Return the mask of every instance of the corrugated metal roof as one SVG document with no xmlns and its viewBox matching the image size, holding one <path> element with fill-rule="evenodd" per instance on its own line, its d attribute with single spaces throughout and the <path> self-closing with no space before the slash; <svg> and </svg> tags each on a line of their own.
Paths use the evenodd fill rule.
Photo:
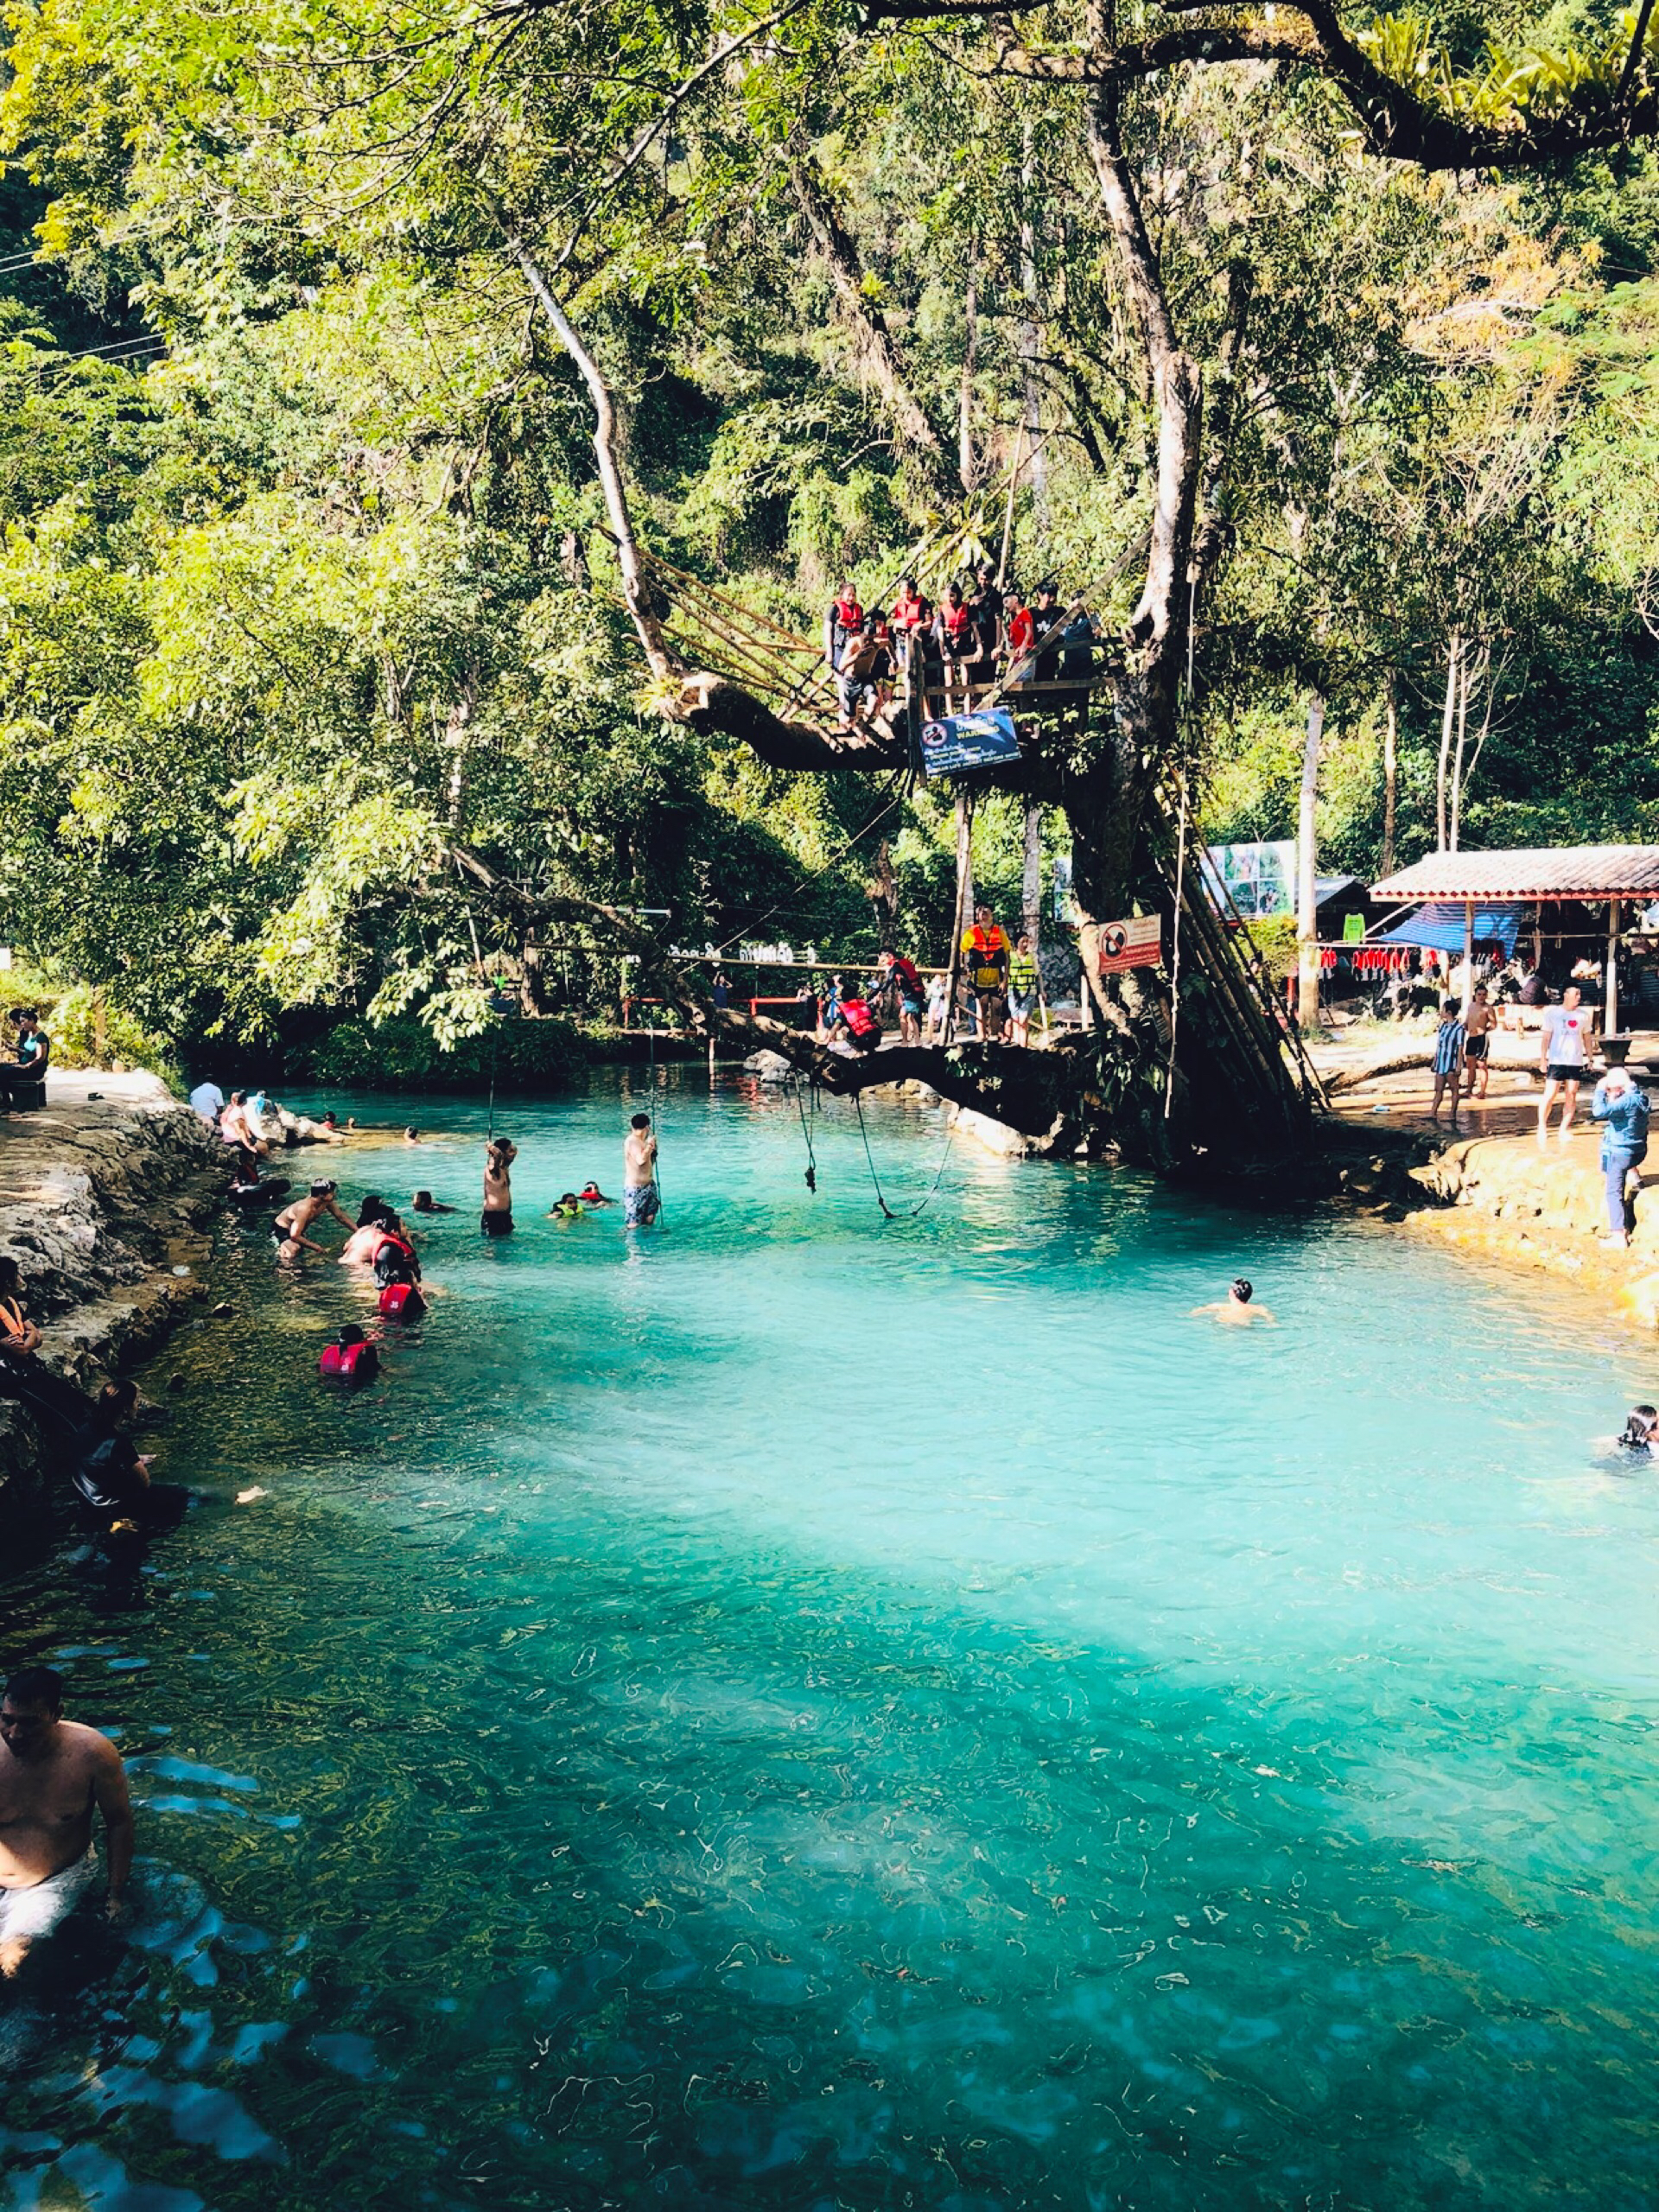
<svg viewBox="0 0 1659 2212">
<path fill-rule="evenodd" d="M 1599 899 L 1659 894 L 1659 845 L 1600 845 L 1568 848 L 1433 854 L 1373 885 L 1372 897 L 1378 899 Z"/>
</svg>

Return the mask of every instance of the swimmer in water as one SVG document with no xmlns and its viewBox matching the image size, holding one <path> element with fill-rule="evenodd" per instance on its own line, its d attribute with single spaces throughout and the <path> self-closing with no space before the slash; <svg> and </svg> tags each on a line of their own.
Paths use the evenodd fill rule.
<svg viewBox="0 0 1659 2212">
<path fill-rule="evenodd" d="M 569 1220 L 582 1218 L 583 1209 L 575 1192 L 568 1192 L 563 1194 L 550 1211 L 547 1217 Z"/>
<path fill-rule="evenodd" d="M 330 1179 L 313 1182 L 307 1195 L 278 1212 L 271 1227 L 279 1261 L 296 1263 L 306 1249 L 327 1257 L 327 1249 L 305 1234 L 325 1211 L 331 1214 L 352 1234 L 355 1226 L 337 1204 L 337 1185 Z"/>
<path fill-rule="evenodd" d="M 1659 1409 L 1649 1404 L 1639 1404 L 1631 1408 L 1624 1430 L 1617 1440 L 1618 1445 L 1626 1450 L 1652 1456 L 1659 1444 Z"/>
<path fill-rule="evenodd" d="M 416 1127 L 410 1125 L 405 1128 L 403 1134 L 403 1140 L 406 1144 L 414 1145 L 423 1142 Z"/>
<path fill-rule="evenodd" d="M 576 1195 L 582 1205 L 589 1207 L 614 1205 L 616 1201 L 601 1192 L 594 1181 L 590 1179 L 584 1188 Z"/>
<path fill-rule="evenodd" d="M 339 1255 L 339 1263 L 346 1266 L 365 1265 L 371 1262 L 379 1243 L 384 1223 L 396 1217 L 391 1210 L 378 1194 L 369 1194 L 361 1203 L 357 1224 Z"/>
<path fill-rule="evenodd" d="M 454 1213 L 457 1209 L 450 1205 L 435 1202 L 429 1190 L 421 1189 L 414 1192 L 411 1203 L 411 1211 L 419 1214 L 433 1215 Z"/>
<path fill-rule="evenodd" d="M 1270 1310 L 1253 1303 L 1253 1287 L 1249 1280 L 1240 1276 L 1231 1284 L 1227 1300 L 1192 1309 L 1192 1317 L 1209 1316 L 1225 1325 L 1245 1326 L 1259 1322 L 1275 1325 L 1276 1318 Z"/>
</svg>

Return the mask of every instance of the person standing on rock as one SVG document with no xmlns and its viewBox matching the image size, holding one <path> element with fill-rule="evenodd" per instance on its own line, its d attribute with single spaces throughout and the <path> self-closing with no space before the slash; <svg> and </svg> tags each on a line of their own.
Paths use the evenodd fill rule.
<svg viewBox="0 0 1659 2212">
<path fill-rule="evenodd" d="M 1465 1051 L 1465 1095 L 1471 1100 L 1477 1094 L 1477 1080 L 1480 1099 L 1485 1100 L 1490 1074 L 1490 1043 L 1497 1021 L 1497 1013 L 1491 1004 L 1487 986 L 1482 983 L 1474 988 L 1465 1024 L 1467 1033 Z"/>
<path fill-rule="evenodd" d="M 1608 1229 L 1600 1242 L 1607 1247 L 1627 1247 L 1635 1215 L 1629 1192 L 1630 1179 L 1646 1156 L 1649 1115 L 1649 1096 L 1624 1067 L 1616 1066 L 1606 1072 L 1592 1095 L 1592 1117 L 1602 1126 L 1600 1163 L 1605 1174 Z"/>
<path fill-rule="evenodd" d="M 1576 985 L 1567 986 L 1560 1004 L 1545 1008 L 1542 1021 L 1540 1065 L 1546 1079 L 1539 1111 L 1537 1141 L 1541 1147 L 1546 1141 L 1549 1111 L 1558 1094 L 1563 1099 L 1559 1135 L 1561 1142 L 1567 1141 L 1575 1116 L 1579 1091 L 1587 1058 L 1587 1043 L 1592 1017 L 1581 1006 L 1581 993 Z"/>
<path fill-rule="evenodd" d="M 97 1874 L 92 1827 L 95 1810 L 103 1815 L 108 1862 L 108 1915 L 118 1918 L 133 1853 L 134 1823 L 124 1770 L 112 1743 L 96 1729 L 62 1719 L 62 1680 L 53 1669 L 31 1666 L 10 1675 L 0 1704 L 0 1976 L 14 1977 L 33 1944 L 54 1932 Z"/>
<path fill-rule="evenodd" d="M 1433 1065 L 1433 1098 L 1429 1119 L 1432 1124 L 1438 1124 L 1441 1099 L 1449 1087 L 1451 1101 L 1450 1125 L 1454 1133 L 1459 1128 L 1458 1109 L 1466 1045 L 1466 1028 L 1459 1015 L 1457 1001 L 1446 996 L 1441 1002 L 1441 1019 L 1435 1043 Z"/>
</svg>

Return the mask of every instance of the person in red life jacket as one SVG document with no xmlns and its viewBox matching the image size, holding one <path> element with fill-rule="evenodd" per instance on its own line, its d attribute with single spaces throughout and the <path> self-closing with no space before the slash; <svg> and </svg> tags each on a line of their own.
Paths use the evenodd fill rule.
<svg viewBox="0 0 1659 2212">
<path fill-rule="evenodd" d="M 318 1362 L 318 1371 L 323 1380 L 341 1382 L 355 1385 L 373 1381 L 379 1372 L 378 1353 L 374 1344 L 368 1340 L 361 1328 L 349 1324 L 340 1331 L 336 1338 L 324 1347 Z"/>
<path fill-rule="evenodd" d="M 928 633 L 934 616 L 931 603 L 918 592 L 915 578 L 908 575 L 901 579 L 898 597 L 888 618 L 894 661 L 898 668 L 908 673 L 917 637 Z"/>
<path fill-rule="evenodd" d="M 925 996 L 918 970 L 908 957 L 895 955 L 890 948 L 883 948 L 879 956 L 883 978 L 877 995 L 888 997 L 899 1025 L 901 1043 L 918 1046 L 921 1040 L 921 1026 Z"/>
<path fill-rule="evenodd" d="M 1035 621 L 1024 594 L 1011 587 L 1007 603 L 1007 638 L 1009 659 L 1008 688 L 1022 687 L 1035 681 L 1034 663 L 1027 658 L 1035 643 Z"/>
<path fill-rule="evenodd" d="M 934 631 L 941 653 L 954 681 L 963 680 L 969 664 L 976 659 L 978 649 L 978 635 L 970 610 L 958 585 L 950 584 L 935 621 Z"/>
<path fill-rule="evenodd" d="M 839 675 L 843 664 L 862 634 L 866 614 L 851 581 L 843 581 L 837 597 L 824 617 L 823 634 L 825 656 L 832 673 Z"/>
<path fill-rule="evenodd" d="M 582 1204 L 589 1206 L 614 1205 L 617 1201 L 603 1193 L 594 1181 L 590 1179 L 585 1186 L 577 1195 Z"/>
<path fill-rule="evenodd" d="M 865 1055 L 876 1050 L 881 1041 L 882 1029 L 863 994 L 861 986 L 855 982 L 842 993 L 831 1033 L 831 1041 L 842 1035 L 855 1052 Z"/>
<path fill-rule="evenodd" d="M 976 907 L 975 925 L 963 936 L 961 949 L 966 958 L 969 985 L 976 996 L 982 1036 L 994 1041 L 1001 1039 L 1007 1014 L 1007 993 L 1011 948 L 1007 935 L 995 921 L 991 908 L 982 905 Z"/>
<path fill-rule="evenodd" d="M 388 1282 L 380 1289 L 377 1310 L 383 1319 L 404 1323 L 412 1322 L 423 1317 L 427 1310 L 424 1297 L 419 1287 L 410 1281 L 399 1280 Z"/>
<path fill-rule="evenodd" d="M 373 1249 L 371 1262 L 377 1287 L 382 1289 L 397 1283 L 417 1284 L 421 1278 L 420 1262 L 413 1246 L 395 1214 L 382 1217 L 379 1237 Z"/>
</svg>

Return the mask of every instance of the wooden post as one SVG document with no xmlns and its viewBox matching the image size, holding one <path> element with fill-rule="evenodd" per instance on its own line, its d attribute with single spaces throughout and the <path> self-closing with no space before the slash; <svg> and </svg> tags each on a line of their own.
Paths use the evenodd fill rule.
<svg viewBox="0 0 1659 2212">
<path fill-rule="evenodd" d="M 1466 1024 L 1471 1005 L 1473 984 L 1472 968 L 1474 941 L 1474 906 L 1471 900 L 1465 900 L 1464 956 L 1464 982 L 1461 1005 L 1460 1019 Z"/>
<path fill-rule="evenodd" d="M 1299 808 L 1298 854 L 1298 1018 L 1305 1035 L 1318 1023 L 1320 957 L 1318 937 L 1315 835 L 1317 779 L 1325 709 L 1324 696 L 1316 690 L 1309 695 Z"/>
<path fill-rule="evenodd" d="M 947 998 L 942 1043 L 948 1046 L 952 1041 L 960 972 L 962 938 L 972 921 L 972 882 L 971 833 L 974 798 L 970 789 L 959 791 L 956 801 L 957 832 L 957 871 L 955 903 L 947 979 Z"/>
<path fill-rule="evenodd" d="M 1619 924 L 1622 902 L 1616 898 L 1609 900 L 1609 922 L 1606 966 L 1605 981 L 1603 1034 L 1617 1033 L 1618 1027 L 1618 950 L 1619 938 Z"/>
</svg>

